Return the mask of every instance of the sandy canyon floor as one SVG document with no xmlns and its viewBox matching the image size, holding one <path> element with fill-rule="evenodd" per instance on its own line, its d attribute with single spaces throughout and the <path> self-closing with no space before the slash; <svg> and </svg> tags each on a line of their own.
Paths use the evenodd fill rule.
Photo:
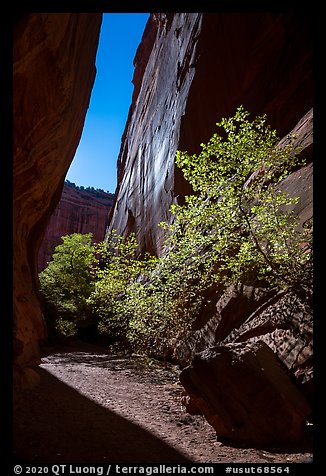
<svg viewBox="0 0 326 476">
<path fill-rule="evenodd" d="M 178 383 L 178 368 L 169 364 L 166 369 L 162 363 L 146 361 L 140 356 L 127 357 L 119 353 L 113 353 L 99 347 L 87 344 L 73 344 L 66 348 L 56 349 L 44 358 L 39 368 L 40 384 L 26 394 L 25 406 L 15 413 L 14 436 L 15 457 L 18 461 L 37 464 L 83 464 L 100 463 L 143 464 L 174 463 L 279 463 L 308 462 L 312 457 L 312 446 L 310 438 L 298 447 L 260 449 L 228 446 L 218 441 L 214 430 L 202 416 L 188 415 L 181 403 L 182 386 Z"/>
</svg>

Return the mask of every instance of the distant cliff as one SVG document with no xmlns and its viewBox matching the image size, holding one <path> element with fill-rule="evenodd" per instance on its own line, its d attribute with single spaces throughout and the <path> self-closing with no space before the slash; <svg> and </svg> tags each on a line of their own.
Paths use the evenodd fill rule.
<svg viewBox="0 0 326 476">
<path fill-rule="evenodd" d="M 83 189 L 77 187 L 70 183 L 65 182 L 62 195 L 60 201 L 51 217 L 44 236 L 38 257 L 38 265 L 40 271 L 44 269 L 51 258 L 55 246 L 61 243 L 61 236 L 73 233 L 93 233 L 93 241 L 98 242 L 103 240 L 108 222 L 108 214 L 113 203 L 114 195 L 99 190 Z"/>
</svg>

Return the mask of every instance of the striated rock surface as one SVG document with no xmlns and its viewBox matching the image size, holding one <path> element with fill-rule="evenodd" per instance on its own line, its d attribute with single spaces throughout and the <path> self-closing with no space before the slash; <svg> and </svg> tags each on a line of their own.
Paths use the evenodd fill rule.
<svg viewBox="0 0 326 476">
<path fill-rule="evenodd" d="M 233 116 L 240 103 L 254 116 L 266 113 L 270 124 L 286 142 L 289 132 L 295 130 L 308 164 L 289 176 L 281 185 L 282 189 L 301 198 L 293 209 L 303 225 L 309 223 L 312 216 L 312 50 L 310 17 L 294 13 L 161 13 L 151 15 L 135 61 L 134 94 L 123 138 L 118 164 L 118 186 L 109 226 L 124 234 L 135 231 L 141 248 L 161 255 L 163 248 L 163 237 L 157 223 L 171 219 L 169 208 L 172 202 L 182 202 L 184 195 L 192 191 L 174 165 L 175 151 L 179 149 L 194 153 L 200 152 L 200 143 L 207 141 L 215 131 L 215 123 L 222 117 Z M 222 294 L 212 288 L 202 315 L 193 324 L 193 330 L 176 346 L 174 356 L 179 363 L 192 366 L 202 358 L 196 354 L 216 344 L 231 351 L 216 364 L 218 371 L 212 370 L 210 359 L 204 358 L 193 383 L 203 403 L 198 408 L 220 433 L 234 441 L 266 442 L 295 440 L 300 438 L 309 407 L 302 395 L 304 385 L 312 381 L 312 318 L 310 304 L 291 293 L 275 295 L 265 289 L 239 285 Z M 248 410 L 241 410 L 236 433 L 228 423 L 229 413 L 236 412 L 237 403 L 233 401 L 229 411 L 222 410 L 229 395 L 220 390 L 224 379 L 230 382 L 232 399 L 238 398 Z M 259 401 L 258 413 L 251 407 L 248 389 L 237 381 L 240 370 L 253 381 L 253 394 L 262 390 L 263 399 Z M 260 363 L 260 355 L 272 371 L 278 374 L 276 382 L 270 374 L 266 380 L 250 369 L 252 358 Z M 236 355 L 241 345 L 245 349 L 244 360 L 233 368 L 231 355 Z M 270 399 L 271 406 L 266 413 L 268 424 L 264 424 L 264 399 Z M 255 416 L 256 436 L 248 414 L 252 411 Z M 196 413 L 196 405 L 188 401 L 186 406 Z M 268 430 L 273 414 L 277 415 L 275 424 Z M 295 379 L 289 384 L 287 372 Z M 186 391 L 195 388 L 185 384 Z M 276 365 L 279 357 L 282 367 Z M 301 410 L 300 397 L 305 411 Z M 297 396 L 292 401 L 293 391 Z"/>
<path fill-rule="evenodd" d="M 168 218 L 169 208 L 174 198 L 174 157 L 179 138 L 181 118 L 184 113 L 191 83 L 195 72 L 194 65 L 196 53 L 195 48 L 200 34 L 201 14 L 168 14 L 160 13 L 151 15 L 142 41 L 135 57 L 134 94 L 124 134 L 118 162 L 118 183 L 115 202 L 111 217 L 110 227 L 124 234 L 134 231 L 142 248 L 155 253 L 160 250 L 160 233 L 156 226 L 159 222 Z M 143 59 L 148 58 L 147 64 Z"/>
<path fill-rule="evenodd" d="M 151 15 L 135 59 L 134 94 L 123 138 L 118 164 L 118 185 L 110 226 L 124 234 L 135 231 L 142 248 L 160 254 L 162 250 L 162 231 L 156 227 L 160 221 L 169 219 L 169 207 L 173 201 L 179 200 L 191 190 L 174 166 L 175 153 L 178 148 L 193 153 L 199 151 L 199 144 L 208 141 L 215 129 L 215 124 L 221 117 L 233 115 L 240 103 L 254 115 L 267 113 L 269 122 L 278 132 L 281 137 L 285 136 L 312 107 L 312 48 L 309 16 L 292 13 L 183 13 L 168 14 L 160 13 Z"/>
<path fill-rule="evenodd" d="M 39 343 L 46 337 L 46 330 L 36 293 L 37 271 L 37 253 L 48 221 L 60 198 L 65 176 L 78 145 L 95 76 L 95 59 L 101 22 L 101 14 L 75 13 L 33 13 L 20 16 L 14 26 L 13 63 L 13 116 L 14 124 L 13 151 L 14 155 L 13 172 L 13 239 L 14 261 L 14 321 L 15 383 L 18 387 L 22 379 L 27 378 L 26 366 L 35 364 L 39 358 Z"/>
<path fill-rule="evenodd" d="M 233 115 L 240 103 L 253 114 L 267 113 L 270 122 L 282 138 L 298 124 L 307 155 L 311 159 L 311 133 L 304 131 L 311 122 L 310 109 L 312 105 L 312 56 L 310 14 L 283 13 L 159 13 L 151 15 L 135 59 L 134 92 L 118 161 L 118 186 L 109 226 L 124 234 L 134 230 L 142 248 L 160 255 L 162 248 L 162 232 L 156 226 L 161 220 L 170 220 L 169 207 L 175 201 L 179 201 L 191 191 L 174 164 L 175 151 L 179 149 L 197 152 L 200 143 L 209 140 L 220 117 Z M 45 337 L 46 331 L 36 294 L 37 272 L 37 254 L 48 222 L 61 196 L 63 181 L 79 141 L 95 73 L 95 57 L 101 20 L 101 14 L 37 13 L 20 17 L 15 26 L 13 64 L 14 78 L 14 243 L 14 320 L 15 384 L 23 386 L 37 384 L 37 377 L 30 367 L 39 360 L 39 344 Z M 305 384 L 310 382 L 311 346 L 311 314 L 299 298 L 293 310 L 291 295 L 269 295 L 264 289 L 243 287 L 215 295 L 213 308 L 194 325 L 194 333 L 189 336 L 189 355 L 217 344 L 221 350 L 221 359 L 212 354 L 194 359 L 194 364 L 202 359 L 205 364 L 196 382 L 183 381 L 188 393 L 201 399 L 200 409 L 221 434 L 237 441 L 256 441 L 249 418 L 250 392 L 241 378 L 242 373 L 252 382 L 255 395 L 261 390 L 266 400 L 271 399 L 271 407 L 265 410 L 270 423 L 272 414 L 277 415 L 274 429 L 267 431 L 262 425 L 262 408 L 252 409 L 260 441 L 281 441 L 280 436 L 284 428 L 283 440 L 297 440 L 302 432 L 302 426 L 310 410 L 294 379 L 289 385 L 287 372 Z M 303 224 L 311 218 L 311 189 L 312 165 L 309 161 L 307 166 L 291 175 L 282 185 L 302 197 L 297 212 Z M 215 379 L 225 379 L 231 384 L 230 394 L 220 393 Z M 238 416 L 228 425 L 229 412 Z M 262 375 L 258 366 L 271 370 Z M 232 405 L 225 410 L 229 394 Z M 279 368 L 277 355 L 283 361 Z"/>
<path fill-rule="evenodd" d="M 180 379 L 190 397 L 190 402 L 199 409 L 216 431 L 219 439 L 236 443 L 262 446 L 299 441 L 304 434 L 305 422 L 311 411 L 310 406 L 291 380 L 280 362 L 272 351 L 265 343 L 259 341 L 255 343 L 229 344 L 213 347 L 195 356 L 191 365 L 182 371 Z"/>
<path fill-rule="evenodd" d="M 50 260 L 55 247 L 62 242 L 61 237 L 68 234 L 75 233 L 93 233 L 93 242 L 99 242 L 103 240 L 108 222 L 108 214 L 113 202 L 114 195 L 99 191 L 92 191 L 84 190 L 74 187 L 68 183 L 65 183 L 60 201 L 51 217 L 46 229 L 46 232 L 41 245 L 38 256 L 38 267 L 39 271 L 43 270 Z"/>
</svg>

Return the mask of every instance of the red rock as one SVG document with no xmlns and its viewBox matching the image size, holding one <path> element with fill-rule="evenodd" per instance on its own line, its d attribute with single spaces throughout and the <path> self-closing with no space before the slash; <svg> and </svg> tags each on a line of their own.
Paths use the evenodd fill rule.
<svg viewBox="0 0 326 476">
<path fill-rule="evenodd" d="M 93 242 L 99 242 L 104 240 L 106 229 L 108 222 L 108 214 L 113 202 L 113 195 L 101 192 L 82 190 L 65 183 L 60 201 L 51 217 L 46 229 L 45 235 L 41 245 L 38 257 L 38 267 L 39 271 L 43 270 L 51 259 L 55 247 L 62 242 L 61 237 L 68 234 L 75 233 L 93 233 Z"/>
<path fill-rule="evenodd" d="M 118 184 L 115 203 L 111 217 L 111 227 L 126 235 L 131 230 L 135 231 L 142 248 L 160 254 L 162 250 L 162 232 L 156 225 L 161 221 L 170 219 L 169 208 L 173 201 L 182 200 L 182 196 L 190 192 L 190 188 L 174 165 L 174 157 L 177 149 L 186 150 L 190 153 L 198 152 L 200 143 L 207 141 L 215 131 L 215 123 L 223 117 L 233 116 L 237 107 L 241 104 L 253 115 L 267 113 L 268 121 L 281 137 L 288 133 L 312 106 L 312 50 L 310 17 L 292 13 L 180 13 L 170 14 L 160 13 L 151 15 L 135 61 L 136 66 L 134 78 L 135 90 L 123 138 L 118 164 Z"/>
<path fill-rule="evenodd" d="M 159 13 L 152 14 L 146 29 L 146 33 L 138 50 L 135 60 L 136 67 L 133 81 L 135 86 L 132 103 L 123 137 L 118 163 L 118 181 L 115 205 L 112 211 L 110 227 L 123 234 L 134 231 L 142 248 L 155 253 L 160 249 L 161 231 L 157 228 L 157 224 L 168 217 L 170 205 L 173 199 L 174 159 L 181 119 L 185 106 L 190 84 L 195 70 L 190 66 L 195 56 L 195 47 L 200 32 L 201 14 L 171 14 Z M 149 62 L 144 62 L 144 53 Z"/>
<path fill-rule="evenodd" d="M 176 13 L 151 15 L 135 60 L 134 92 L 118 163 L 118 187 L 110 226 L 120 233 L 135 231 L 142 248 L 160 254 L 162 247 L 162 231 L 156 227 L 160 221 L 170 219 L 169 206 L 191 190 L 173 164 L 176 149 L 198 152 L 199 143 L 207 141 L 215 129 L 215 123 L 222 117 L 232 115 L 241 103 L 254 115 L 267 112 L 271 126 L 276 128 L 281 136 L 286 135 L 312 106 L 312 48 L 309 16 L 292 13 Z M 95 73 L 95 58 L 101 19 L 101 14 L 73 13 L 35 13 L 21 17 L 14 29 L 13 73 L 14 157 L 13 245 L 14 253 L 14 344 L 16 369 L 37 364 L 39 357 L 39 344 L 47 335 L 37 296 L 37 255 L 48 221 L 60 199 L 64 178 L 79 142 Z M 17 383 L 22 372 L 17 371 Z M 290 188 L 296 183 L 289 181 Z"/>
<path fill-rule="evenodd" d="M 262 342 L 252 343 L 231 344 L 213 347 L 195 356 L 191 365 L 181 372 L 180 379 L 195 407 L 199 407 L 207 420 L 215 428 L 218 439 L 232 443 L 262 446 L 279 444 L 298 441 L 303 437 L 306 421 L 311 412 L 311 407 L 290 379 L 285 368 L 266 344 Z"/>
<path fill-rule="evenodd" d="M 192 415 L 202 415 L 202 411 L 201 411 L 199 406 L 197 405 L 196 400 L 195 398 L 192 398 L 184 392 L 183 396 L 181 398 L 181 403 L 185 408 L 186 412 Z"/>
<path fill-rule="evenodd" d="M 49 218 L 58 203 L 62 190 L 64 179 L 79 142 L 95 76 L 95 60 L 102 14 L 94 13 L 33 13 L 21 16 L 14 26 L 13 65 L 13 111 L 14 127 L 13 150 L 14 154 L 13 173 L 13 221 L 14 279 L 14 335 L 15 365 L 22 368 L 39 360 L 39 344 L 46 338 L 46 330 L 41 310 L 36 294 L 37 272 L 37 253 Z M 18 377 L 15 381 L 18 386 Z"/>
</svg>

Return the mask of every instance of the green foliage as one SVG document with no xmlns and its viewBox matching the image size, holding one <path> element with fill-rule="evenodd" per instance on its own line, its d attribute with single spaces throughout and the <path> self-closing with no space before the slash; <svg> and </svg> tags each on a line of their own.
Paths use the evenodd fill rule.
<svg viewBox="0 0 326 476">
<path fill-rule="evenodd" d="M 201 144 L 202 152 L 198 155 L 190 155 L 186 152 L 177 152 L 176 163 L 182 170 L 186 179 L 190 182 L 196 194 L 186 197 L 186 205 L 172 205 L 171 210 L 176 217 L 172 225 L 163 224 L 169 233 L 167 245 L 171 250 L 170 259 L 175 255 L 180 255 L 191 260 L 190 268 L 198 261 L 197 274 L 203 267 L 205 277 L 214 272 L 214 281 L 222 286 L 261 280 L 276 288 L 293 287 L 300 285 L 309 255 L 300 245 L 308 240 L 308 234 L 304 235 L 291 211 L 291 206 L 298 202 L 298 197 L 292 197 L 281 191 L 278 185 L 295 167 L 303 163 L 298 157 L 299 150 L 294 147 L 294 137 L 289 137 L 287 145 L 281 148 L 277 146 L 279 139 L 266 123 L 266 116 L 260 116 L 251 121 L 247 119 L 249 113 L 239 106 L 234 118 L 224 119 L 216 125 L 222 129 L 221 135 L 215 134 L 207 144 Z"/>
<path fill-rule="evenodd" d="M 123 306 L 123 311 L 127 317 L 129 322 L 128 328 L 126 336 L 133 349 L 140 353 L 145 352 L 150 355 L 156 357 L 162 357 L 166 356 L 172 341 L 176 336 L 180 332 L 184 331 L 186 326 L 189 321 L 185 319 L 184 311 L 180 309 L 180 301 L 174 299 L 175 295 L 169 295 L 164 285 L 152 284 L 146 284 L 137 282 L 128 288 Z"/>
<path fill-rule="evenodd" d="M 105 198 L 103 197 L 110 198 L 112 201 L 114 198 L 114 194 L 107 191 L 106 192 L 101 188 L 96 188 L 96 189 L 92 186 L 85 187 L 83 186 L 79 186 L 72 182 L 67 179 L 65 181 L 66 185 L 67 185 L 77 190 L 90 192 L 93 196 L 98 197 L 100 197 Z"/>
<path fill-rule="evenodd" d="M 63 236 L 63 244 L 57 247 L 51 263 L 40 275 L 41 291 L 53 321 L 56 332 L 64 336 L 75 336 L 82 321 L 89 319 L 97 323 L 97 331 L 113 340 L 119 339 L 136 351 L 158 357 L 166 356 L 174 340 L 189 329 L 195 319 L 203 314 L 209 306 L 210 296 L 220 294 L 231 284 L 262 285 L 276 290 L 291 289 L 302 296 L 309 294 L 307 272 L 311 266 L 311 226 L 301 229 L 291 210 L 298 201 L 298 197 L 291 197 L 281 190 L 280 182 L 304 162 L 298 158 L 299 150 L 294 146 L 295 137 L 288 137 L 287 145 L 279 147 L 277 133 L 266 124 L 266 115 L 248 121 L 249 113 L 239 106 L 233 118 L 223 119 L 217 124 L 219 131 L 205 144 L 201 144 L 201 153 L 197 155 L 177 151 L 176 162 L 193 188 L 194 194 L 187 196 L 183 205 L 175 203 L 171 206 L 172 224 L 164 223 L 159 224 L 166 231 L 165 252 L 159 259 L 147 255 L 141 258 L 137 254 L 137 244 L 134 234 L 124 238 L 113 231 L 106 241 L 96 245 L 91 243 L 91 234 Z"/>
<path fill-rule="evenodd" d="M 70 321 L 65 320 L 61 318 L 58 318 L 55 323 L 55 328 L 57 333 L 61 336 L 68 338 L 74 337 L 77 333 L 77 328 L 76 324 Z"/>
<path fill-rule="evenodd" d="M 124 238 L 113 230 L 105 242 L 98 244 L 96 247 L 97 252 L 100 256 L 101 268 L 97 268 L 95 288 L 88 300 L 88 304 L 91 306 L 93 313 L 97 316 L 99 332 L 106 335 L 111 338 L 115 338 L 125 339 L 129 323 L 129 315 L 124 311 L 126 295 L 128 290 L 137 280 L 141 276 L 145 277 L 153 267 L 156 261 L 153 257 L 146 256 L 142 259 L 136 259 L 137 242 L 134 234 L 130 234 L 127 238 Z"/>
<path fill-rule="evenodd" d="M 94 248 L 92 244 L 92 233 L 82 235 L 78 233 L 61 237 L 64 242 L 55 248 L 52 260 L 44 271 L 39 274 L 41 296 L 50 328 L 55 329 L 56 333 L 67 336 L 67 332 L 61 332 L 64 328 L 63 322 L 73 322 L 78 328 L 83 326 L 89 317 L 87 299 L 94 290 L 95 282 L 95 270 L 98 262 Z M 70 326 L 68 334 L 72 335 L 72 330 L 76 326 Z M 57 319 L 62 319 L 59 324 Z"/>
<path fill-rule="evenodd" d="M 296 168 L 304 163 L 298 158 L 299 149 L 294 146 L 295 137 L 289 137 L 287 145 L 282 148 L 277 146 L 279 140 L 275 132 L 267 125 L 265 116 L 258 117 L 251 121 L 247 120 L 249 113 L 240 107 L 233 118 L 223 119 L 217 125 L 221 131 L 219 136 L 216 132 L 207 144 L 201 144 L 202 151 L 199 155 L 177 151 L 176 163 L 192 186 L 195 193 L 186 197 L 184 205 L 175 204 L 170 207 L 174 218 L 172 225 L 164 222 L 159 225 L 166 230 L 165 252 L 148 284 L 139 283 L 128 291 L 127 303 L 130 315 L 128 337 L 138 348 L 144 347 L 161 355 L 167 354 L 172 340 L 189 329 L 193 321 L 207 309 L 211 292 L 221 294 L 226 287 L 232 284 L 262 285 L 276 290 L 290 288 L 301 295 L 306 294 L 307 280 L 306 270 L 311 258 L 310 249 L 310 230 L 300 230 L 291 209 L 299 197 L 291 197 L 280 190 L 279 183 Z"/>
</svg>

